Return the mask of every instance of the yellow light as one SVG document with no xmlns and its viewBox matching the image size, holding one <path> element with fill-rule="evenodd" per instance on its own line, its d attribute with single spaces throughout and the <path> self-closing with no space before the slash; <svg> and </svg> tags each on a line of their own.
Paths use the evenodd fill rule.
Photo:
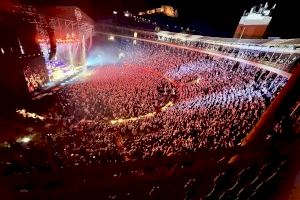
<svg viewBox="0 0 300 200">
<path fill-rule="evenodd" d="M 35 113 L 28 112 L 24 109 L 20 109 L 22 110 L 17 110 L 16 112 L 23 116 L 25 118 L 30 118 L 42 120 L 46 119 L 44 117 L 39 115 Z"/>
<path fill-rule="evenodd" d="M 110 121 L 112 125 L 113 123 L 113 125 L 117 123 L 117 120 L 111 120 L 112 121 Z"/>
<path fill-rule="evenodd" d="M 64 78 L 64 74 L 62 70 L 56 69 L 58 70 L 55 70 L 52 74 L 52 81 L 55 81 L 60 80 Z"/>
<path fill-rule="evenodd" d="M 125 123 L 131 121 L 137 121 L 137 120 L 146 118 L 153 117 L 158 113 L 156 112 L 150 112 L 152 113 L 147 113 L 147 114 L 129 118 L 121 119 L 110 120 L 110 122 L 112 125 L 117 124 Z M 162 112 L 167 110 L 168 108 L 173 106 L 175 104 L 171 101 L 170 100 L 167 104 L 160 109 Z"/>
<path fill-rule="evenodd" d="M 27 144 L 28 143 L 31 141 L 32 141 L 32 140 L 35 136 L 35 134 L 30 134 L 32 135 L 28 135 L 23 137 L 17 138 L 16 142 L 21 143 Z"/>
<path fill-rule="evenodd" d="M 25 137 L 20 140 L 24 143 L 27 143 L 32 139 L 28 137 Z"/>
<path fill-rule="evenodd" d="M 166 105 L 161 108 L 162 113 L 163 112 L 167 110 L 168 108 L 173 106 L 175 104 L 171 101 L 166 104 Z"/>
</svg>

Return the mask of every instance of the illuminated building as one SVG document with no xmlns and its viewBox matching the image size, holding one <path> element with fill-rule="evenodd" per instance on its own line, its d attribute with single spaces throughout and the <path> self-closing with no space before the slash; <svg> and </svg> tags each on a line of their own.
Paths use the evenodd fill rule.
<svg viewBox="0 0 300 200">
<path fill-rule="evenodd" d="M 234 37 L 237 38 L 263 38 L 272 19 L 271 15 L 276 6 L 276 4 L 271 8 L 269 10 L 269 6 L 267 2 L 263 7 L 262 3 L 258 8 L 255 6 L 251 8 L 250 12 L 246 12 L 246 10 L 245 10 L 243 15 L 240 20 L 235 32 Z"/>
<path fill-rule="evenodd" d="M 172 7 L 172 6 L 163 5 L 159 8 L 157 8 L 138 13 L 140 16 L 145 15 L 149 15 L 162 13 L 163 14 L 170 17 L 177 17 L 178 15 L 177 10 Z"/>
</svg>

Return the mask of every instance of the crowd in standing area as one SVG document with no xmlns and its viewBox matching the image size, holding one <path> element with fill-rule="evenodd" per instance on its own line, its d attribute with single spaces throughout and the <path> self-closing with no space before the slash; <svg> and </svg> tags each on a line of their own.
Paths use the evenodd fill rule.
<svg viewBox="0 0 300 200">
<path fill-rule="evenodd" d="M 196 152 L 201 149 L 214 150 L 222 148 L 233 148 L 237 146 L 258 120 L 270 102 L 285 84 L 288 79 L 271 73 L 267 80 L 257 78 L 260 70 L 255 67 L 237 62 L 173 48 L 163 46 L 140 43 L 134 45 L 124 41 L 120 46 L 125 55 L 117 64 L 102 66 L 94 70 L 92 75 L 86 79 L 73 84 L 67 85 L 57 93 L 57 104 L 49 110 L 47 118 L 53 121 L 53 126 L 47 137 L 53 144 L 55 155 L 59 161 L 66 164 L 85 165 L 106 162 L 116 162 L 128 160 L 144 159 L 156 156 L 168 156 L 181 153 Z M 162 109 L 168 102 L 173 102 L 170 107 Z M 139 118 L 139 116 L 145 116 L 150 113 L 148 117 Z M 111 122 L 118 119 L 116 123 Z"/>
</svg>

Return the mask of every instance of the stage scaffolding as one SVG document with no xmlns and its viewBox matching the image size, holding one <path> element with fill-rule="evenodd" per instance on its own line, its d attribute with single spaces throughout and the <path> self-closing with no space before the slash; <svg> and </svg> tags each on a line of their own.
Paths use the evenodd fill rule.
<svg viewBox="0 0 300 200">
<path fill-rule="evenodd" d="M 94 28 L 94 24 L 93 20 L 89 17 L 77 7 L 73 6 L 64 6 L 42 7 L 35 7 L 27 5 L 13 5 L 11 10 L 15 13 L 22 15 L 24 21 L 35 24 L 36 30 L 36 36 L 37 42 L 44 42 L 51 43 L 51 37 L 48 32 L 54 31 L 54 39 L 53 37 L 55 43 L 74 42 L 80 40 L 80 42 L 89 45 L 88 49 L 92 43 L 92 39 Z M 85 42 L 82 41 L 85 40 Z"/>
</svg>

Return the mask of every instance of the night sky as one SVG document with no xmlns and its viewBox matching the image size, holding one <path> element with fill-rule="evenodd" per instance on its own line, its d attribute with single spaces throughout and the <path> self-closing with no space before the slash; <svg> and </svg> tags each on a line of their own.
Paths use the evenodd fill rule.
<svg viewBox="0 0 300 200">
<path fill-rule="evenodd" d="M 74 5 L 78 6 L 95 20 L 101 19 L 111 15 L 113 10 L 121 11 L 124 10 L 128 10 L 134 13 L 148 9 L 159 7 L 164 4 L 174 6 L 178 11 L 178 23 L 186 27 L 190 27 L 197 30 L 206 35 L 229 37 L 232 37 L 236 27 L 243 12 L 245 10 L 249 11 L 252 6 L 261 4 L 265 4 L 266 0 L 193 0 L 47 0 L 23 0 L 25 3 L 41 5 Z M 286 38 L 300 38 L 300 14 L 300 10 L 297 4 L 297 0 L 269 0 L 269 5 L 273 5 L 276 1 L 277 6 L 273 14 L 268 36 Z"/>
</svg>

